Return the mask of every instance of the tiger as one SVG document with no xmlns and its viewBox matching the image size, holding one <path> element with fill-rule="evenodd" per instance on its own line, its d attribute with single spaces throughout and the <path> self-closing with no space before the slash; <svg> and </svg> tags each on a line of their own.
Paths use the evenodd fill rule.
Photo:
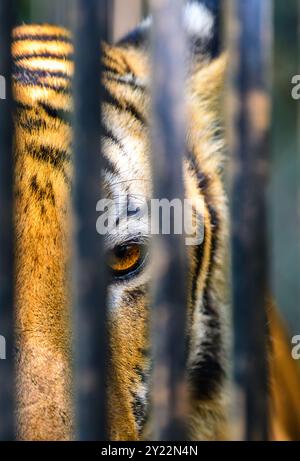
<svg viewBox="0 0 300 461">
<path fill-rule="evenodd" d="M 14 112 L 16 279 L 16 405 L 17 435 L 19 440 L 73 440 L 75 436 L 75 414 L 74 410 L 71 286 L 72 210 L 71 198 L 73 173 L 72 158 L 72 127 L 70 121 L 73 112 L 72 81 L 74 70 L 72 32 L 55 25 L 22 25 L 14 28 L 12 41 Z M 189 390 L 188 436 L 190 440 L 225 440 L 231 437 L 228 415 L 228 394 L 230 337 L 229 234 L 228 201 L 224 188 L 225 141 L 222 102 L 228 57 L 216 45 L 216 16 L 205 2 L 190 2 L 184 9 L 184 24 L 189 43 L 189 63 L 186 81 L 187 126 L 186 153 L 183 159 L 183 178 L 186 197 L 203 201 L 204 240 L 201 244 L 190 247 L 188 253 L 188 345 L 187 373 Z M 149 440 L 153 430 L 151 418 L 151 375 L 152 365 L 149 334 L 151 269 L 147 261 L 149 235 L 133 236 L 125 233 L 107 243 L 107 263 L 112 274 L 108 292 L 109 368 L 107 388 L 109 440 Z M 101 142 L 105 163 L 102 174 L 104 195 L 108 197 L 125 196 L 135 204 L 141 199 L 150 200 L 152 182 L 150 134 L 151 103 L 150 99 L 151 73 L 149 38 L 152 19 L 148 19 L 115 45 L 102 44 L 103 83 L 103 113 Z"/>
</svg>

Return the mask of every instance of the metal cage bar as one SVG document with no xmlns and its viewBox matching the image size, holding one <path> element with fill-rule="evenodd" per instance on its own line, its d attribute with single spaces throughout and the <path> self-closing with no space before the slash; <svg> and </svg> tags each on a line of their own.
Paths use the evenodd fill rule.
<svg viewBox="0 0 300 461">
<path fill-rule="evenodd" d="M 268 436 L 268 399 L 266 345 L 267 330 L 266 309 L 265 305 L 267 292 L 268 278 L 267 223 L 266 189 L 268 182 L 268 168 L 270 112 L 271 15 L 271 0 L 250 0 L 244 1 L 234 0 L 230 2 L 230 32 L 232 36 L 230 61 L 233 69 L 231 77 L 232 91 L 231 107 L 236 108 L 230 121 L 233 127 L 232 148 L 233 175 L 232 180 L 232 255 L 233 277 L 233 317 L 234 339 L 234 378 L 236 386 L 236 407 L 241 417 L 237 424 L 245 430 L 241 437 L 250 440 L 266 440 Z"/>
<path fill-rule="evenodd" d="M 279 0 L 274 0 L 274 51 L 273 78 L 274 92 L 272 113 L 273 117 L 272 130 L 272 152 L 270 194 L 271 248 L 272 292 L 289 328 L 289 332 L 293 335 L 297 335 L 300 329 L 300 286 L 299 282 L 300 264 L 300 248 L 299 244 L 300 212 L 299 202 L 300 190 L 300 144 L 297 133 L 300 128 L 299 101 L 295 101 L 292 94 L 288 99 L 286 91 L 290 82 L 292 90 L 294 88 L 293 77 L 300 74 L 299 62 L 300 42 L 300 2 L 296 0 L 289 3 L 288 9 L 286 3 Z M 283 223 L 290 223 L 284 226 Z"/>
<path fill-rule="evenodd" d="M 235 113 L 229 118 L 233 129 L 232 226 L 234 333 L 234 376 L 237 389 L 237 405 L 241 410 L 241 427 L 245 427 L 243 438 L 250 440 L 264 440 L 268 438 L 268 418 L 265 297 L 268 280 L 268 271 L 266 191 L 268 170 L 270 100 L 269 95 L 269 79 L 271 48 L 271 0 L 231 0 L 230 19 L 233 39 L 231 44 L 232 58 L 235 63 L 231 77 Z M 106 310 L 107 278 L 104 261 L 104 240 L 96 231 L 96 203 L 101 197 L 101 105 L 102 97 L 100 40 L 108 37 L 107 19 L 110 10 L 107 0 L 77 0 L 78 18 L 75 40 L 75 70 L 74 93 L 75 97 L 74 158 L 75 169 L 74 190 L 74 272 L 75 364 L 77 436 L 80 440 L 104 440 L 107 436 L 106 418 L 107 316 Z M 187 282 L 182 275 L 187 273 L 184 235 L 174 233 L 174 217 L 171 213 L 171 235 L 164 235 L 160 225 L 160 235 L 155 238 L 153 253 L 159 255 L 154 284 L 152 317 L 153 381 L 153 438 L 157 440 L 183 440 L 186 436 L 186 412 L 188 399 L 185 373 L 186 363 L 185 341 Z M 183 0 L 151 0 L 153 17 L 152 52 L 153 81 L 152 100 L 153 108 L 152 141 L 154 197 L 160 199 L 184 199 L 182 162 L 185 149 L 185 38 L 182 26 L 182 14 Z M 6 339 L 6 360 L 0 360 L 0 440 L 11 440 L 15 438 L 14 415 L 14 314 L 13 137 L 11 70 L 11 31 L 13 23 L 12 0 L 0 0 L 0 77 L 5 77 L 5 99 L 0 100 L 0 333 Z"/>
<path fill-rule="evenodd" d="M 0 145 L 1 149 L 0 162 L 0 277 L 0 333 L 2 337 L 1 345 L 3 348 L 5 340 L 5 351 L 6 359 L 0 360 L 0 440 L 13 440 L 15 431 L 14 422 L 14 390 L 15 386 L 14 379 L 14 363 L 13 359 L 14 347 L 14 259 L 13 192 L 14 161 L 13 156 L 13 125 L 12 114 L 13 106 L 11 73 L 12 69 L 11 50 L 11 33 L 13 25 L 13 10 L 14 2 L 10 0 L 1 0 L 0 5 L 0 29 L 1 33 L 0 46 L 0 69 L 1 83 L 0 118 Z"/>
<path fill-rule="evenodd" d="M 75 102 L 74 133 L 75 176 L 74 180 L 75 246 L 75 292 L 74 296 L 75 316 L 75 356 L 77 436 L 80 440 L 106 440 L 106 390 L 105 386 L 107 353 L 106 314 L 107 276 L 105 269 L 103 236 L 96 234 L 96 205 L 101 196 L 101 171 L 102 165 L 101 144 L 101 103 L 102 99 L 101 74 L 101 51 L 100 42 L 105 36 L 108 5 L 106 1 L 90 0 L 77 0 L 78 21 L 75 36 L 75 65 L 74 98 Z"/>
<path fill-rule="evenodd" d="M 155 440 L 182 440 L 186 437 L 185 426 L 185 415 L 187 404 L 187 396 L 185 378 L 185 321 L 187 293 L 186 288 L 186 260 L 184 235 L 176 235 L 174 231 L 174 216 L 171 216 L 171 235 L 163 235 L 161 221 L 159 225 L 159 235 L 154 239 L 153 254 L 156 261 L 152 317 L 152 345 L 154 365 L 153 374 L 153 435 Z M 152 132 L 152 152 L 154 187 L 153 197 L 157 199 L 180 199 L 182 204 L 184 199 L 183 176 L 183 157 L 185 149 L 185 106 L 184 102 L 186 61 L 185 38 L 182 23 L 183 19 L 182 10 L 184 1 L 178 0 L 152 0 L 150 4 L 153 15 L 152 48 L 152 101 L 153 109 Z"/>
</svg>

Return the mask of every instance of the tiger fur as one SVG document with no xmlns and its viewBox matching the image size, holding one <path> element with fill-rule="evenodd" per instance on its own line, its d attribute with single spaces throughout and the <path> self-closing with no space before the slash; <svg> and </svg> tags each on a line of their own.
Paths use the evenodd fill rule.
<svg viewBox="0 0 300 461">
<path fill-rule="evenodd" d="M 72 129 L 69 121 L 73 106 L 71 89 L 73 72 L 73 47 L 71 33 L 61 28 L 49 25 L 24 25 L 14 29 L 12 51 L 14 62 L 13 87 L 16 104 L 15 123 L 16 266 L 17 400 L 18 437 L 22 440 L 69 440 L 74 438 L 74 421 L 72 379 L 72 346 L 70 284 L 72 152 Z M 227 438 L 226 383 L 229 322 L 227 266 L 228 230 L 227 202 L 222 179 L 223 152 L 221 99 L 226 65 L 225 57 L 216 53 L 213 14 L 203 5 L 190 4 L 185 14 L 187 32 L 190 38 L 192 61 L 186 87 L 186 96 L 188 108 L 187 154 L 183 161 L 185 192 L 187 197 L 204 199 L 204 216 L 205 238 L 203 244 L 189 249 L 189 300 L 188 333 L 190 340 L 188 367 L 190 391 L 189 437 L 194 440 L 219 440 Z M 151 177 L 149 135 L 150 101 L 150 72 L 149 53 L 145 39 L 149 25 L 148 21 L 115 46 L 103 45 L 104 84 L 105 92 L 103 111 L 103 150 L 107 165 L 103 173 L 105 191 L 108 197 L 124 194 L 133 201 L 151 197 Z M 109 436 L 110 440 L 136 440 L 151 437 L 149 386 L 151 372 L 148 334 L 150 269 L 146 266 L 137 275 L 122 282 L 115 281 L 109 288 L 110 369 L 108 382 Z M 130 240 L 131 235 L 121 235 L 118 245 Z"/>
</svg>

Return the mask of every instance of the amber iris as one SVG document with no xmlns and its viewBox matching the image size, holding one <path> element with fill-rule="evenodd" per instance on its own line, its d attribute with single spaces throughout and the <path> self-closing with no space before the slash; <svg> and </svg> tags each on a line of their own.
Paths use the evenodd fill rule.
<svg viewBox="0 0 300 461">
<path fill-rule="evenodd" d="M 116 247 L 110 252 L 108 259 L 108 265 L 115 275 L 125 275 L 135 270 L 140 264 L 143 252 L 141 246 L 137 244 L 129 244 Z"/>
</svg>

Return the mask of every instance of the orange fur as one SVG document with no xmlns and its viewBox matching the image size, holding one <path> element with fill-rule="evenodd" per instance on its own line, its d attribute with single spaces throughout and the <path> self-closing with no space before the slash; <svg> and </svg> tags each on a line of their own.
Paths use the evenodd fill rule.
<svg viewBox="0 0 300 461">
<path fill-rule="evenodd" d="M 71 216 L 70 185 L 72 178 L 71 148 L 72 130 L 68 123 L 59 117 L 58 110 L 71 111 L 70 78 L 74 70 L 70 56 L 73 50 L 69 32 L 53 26 L 21 26 L 14 31 L 13 55 L 20 69 L 14 80 L 14 96 L 20 107 L 15 118 L 16 132 L 15 146 L 16 162 L 15 188 L 16 194 L 17 308 L 16 319 L 18 344 L 17 359 L 17 413 L 19 439 L 66 440 L 73 438 L 74 419 L 72 391 L 72 373 L 70 283 Z M 188 119 L 187 146 L 193 157 L 193 167 L 184 159 L 184 181 L 187 198 L 203 197 L 205 203 L 204 212 L 205 238 L 200 272 L 194 284 L 194 276 L 200 259 L 195 248 L 189 248 L 189 285 L 194 290 L 195 304 L 189 298 L 188 331 L 192 348 L 196 349 L 199 342 L 207 339 L 207 318 L 201 310 L 204 306 L 204 295 L 207 289 L 212 302 L 211 313 L 215 315 L 222 331 L 228 329 L 229 306 L 227 201 L 224 191 L 222 173 L 224 137 L 220 129 L 222 123 L 221 102 L 227 57 L 223 56 L 212 62 L 203 60 L 194 67 L 187 85 Z M 150 144 L 148 126 L 150 111 L 149 88 L 149 61 L 142 49 L 105 46 L 103 60 L 105 67 L 103 82 L 107 92 L 119 103 L 104 102 L 104 124 L 112 134 L 103 140 L 104 156 L 111 161 L 118 173 L 104 173 L 105 190 L 111 197 L 126 185 L 126 194 L 149 199 L 151 195 Z M 151 420 L 139 427 L 136 418 L 134 404 L 137 396 L 142 402 L 145 392 L 144 377 L 149 374 L 149 359 L 145 352 L 149 346 L 148 284 L 150 271 L 146 269 L 139 279 L 109 290 L 110 365 L 108 391 L 110 438 L 114 440 L 132 440 L 148 436 L 151 431 Z M 190 438 L 204 440 L 224 439 L 229 436 L 223 386 L 215 386 L 205 399 L 192 394 L 189 419 Z M 296 405 L 296 385 L 299 381 L 294 365 L 288 360 L 283 339 L 279 345 L 274 341 L 274 381 L 279 382 L 282 367 L 286 366 L 293 385 L 284 380 L 287 401 Z M 285 411 L 281 394 L 275 386 L 274 393 L 280 430 L 291 438 L 298 435 L 298 412 Z M 219 360 L 226 362 L 226 339 L 222 339 Z M 275 321 L 275 337 L 281 336 Z M 54 75 L 53 70 L 62 72 Z"/>
</svg>

